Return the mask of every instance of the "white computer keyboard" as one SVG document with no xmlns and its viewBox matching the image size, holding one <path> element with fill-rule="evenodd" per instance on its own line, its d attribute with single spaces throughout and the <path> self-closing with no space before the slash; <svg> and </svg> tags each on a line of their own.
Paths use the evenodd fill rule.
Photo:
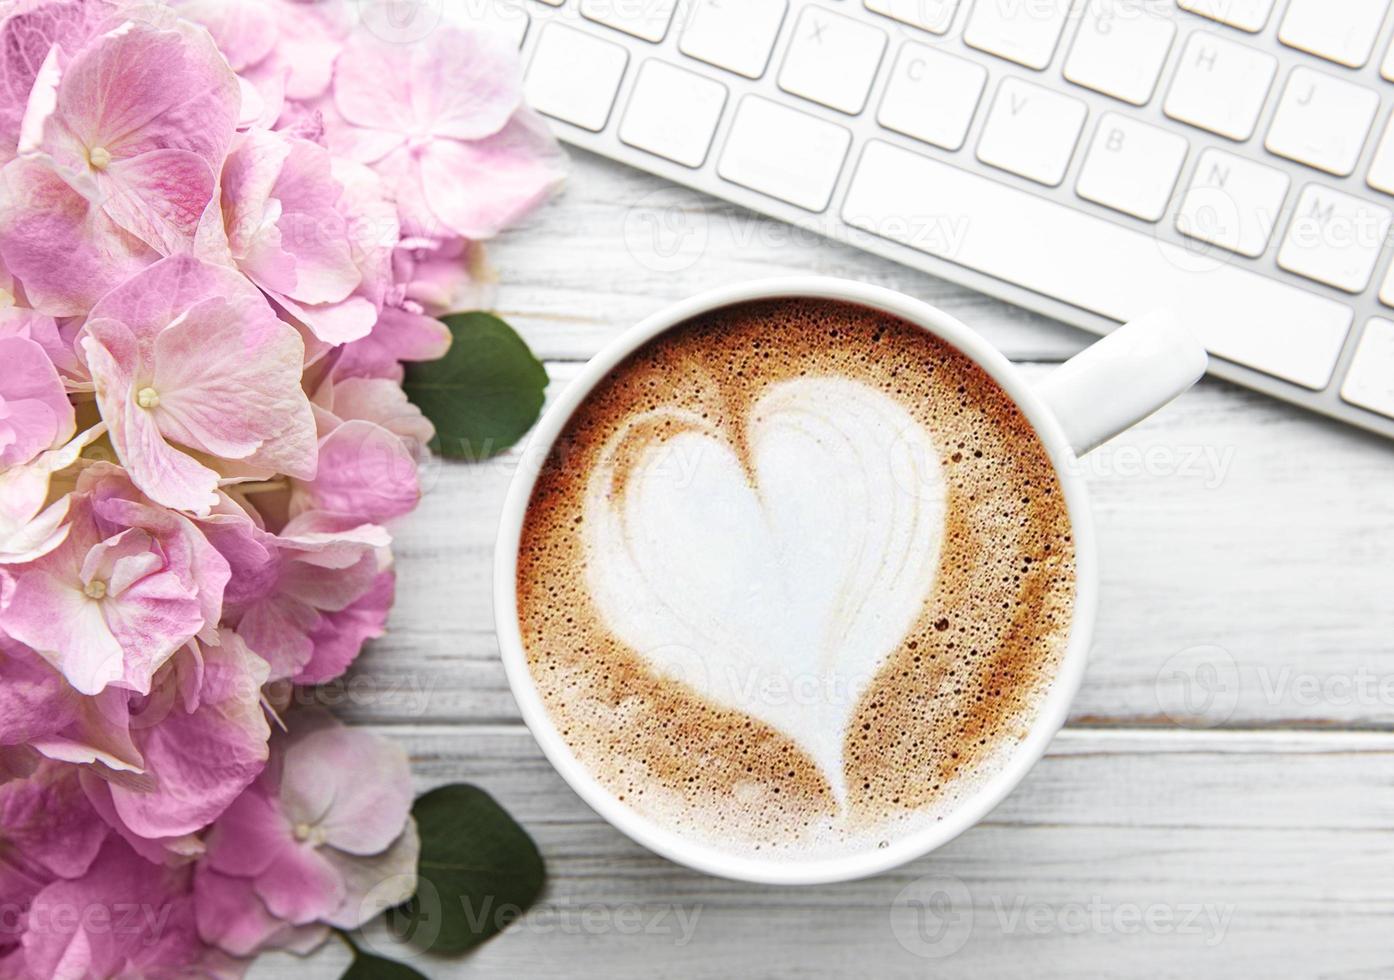
<svg viewBox="0 0 1394 980">
<path fill-rule="evenodd" d="M 487 16 L 522 44 L 527 97 L 571 143 L 1098 332 L 1160 306 L 1178 310 L 1216 356 L 1215 373 L 1388 436 L 1394 436 L 1394 253 L 1387 245 L 1394 208 L 1394 25 L 1389 0 L 553 0 L 444 0 L 488 6 Z"/>
</svg>

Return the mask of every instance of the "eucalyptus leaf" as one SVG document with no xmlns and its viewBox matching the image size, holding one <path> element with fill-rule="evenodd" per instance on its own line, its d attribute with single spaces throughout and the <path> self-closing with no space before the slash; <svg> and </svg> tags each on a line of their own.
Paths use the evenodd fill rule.
<svg viewBox="0 0 1394 980">
<path fill-rule="evenodd" d="M 404 392 L 436 427 L 438 452 L 445 457 L 473 460 L 488 459 L 513 445 L 532 427 L 540 412 L 548 379 L 545 369 L 518 334 L 506 322 L 486 312 L 470 312 L 442 318 L 454 337 L 449 353 L 437 361 L 408 363 L 405 370 Z"/>
<path fill-rule="evenodd" d="M 472 785 L 456 784 L 441 787 L 418 798 L 413 810 L 421 840 L 418 892 L 413 899 L 389 912 L 389 925 L 395 934 L 432 953 L 455 954 L 466 952 L 505 929 L 534 903 L 544 886 L 545 868 L 541 855 L 529 835 L 488 793 Z"/>
<path fill-rule="evenodd" d="M 358 952 L 348 970 L 342 975 L 341 980 L 425 980 L 424 975 L 411 967 L 400 962 L 366 953 Z"/>
</svg>

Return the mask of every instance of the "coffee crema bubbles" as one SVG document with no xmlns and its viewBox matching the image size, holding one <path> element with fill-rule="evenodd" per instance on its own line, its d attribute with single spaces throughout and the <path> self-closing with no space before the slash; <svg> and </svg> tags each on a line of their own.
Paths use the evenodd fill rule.
<svg viewBox="0 0 1394 980">
<path fill-rule="evenodd" d="M 941 819 L 1005 762 L 1028 732 L 1068 645 L 1075 592 L 1075 553 L 1066 501 L 1047 452 L 1017 406 L 986 372 L 946 342 L 893 316 L 839 300 L 787 299 L 745 303 L 707 313 L 661 334 L 617 365 L 577 408 L 548 454 L 523 521 L 517 571 L 518 614 L 528 665 L 554 725 L 582 765 L 625 804 L 661 826 L 728 853 L 771 858 L 833 857 L 870 849 Z"/>
</svg>

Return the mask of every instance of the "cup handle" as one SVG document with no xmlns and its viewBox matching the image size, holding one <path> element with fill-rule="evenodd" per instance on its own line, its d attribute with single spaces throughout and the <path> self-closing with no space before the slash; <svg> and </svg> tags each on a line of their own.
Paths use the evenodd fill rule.
<svg viewBox="0 0 1394 980">
<path fill-rule="evenodd" d="M 1057 417 L 1076 455 L 1081 457 L 1160 409 L 1190 388 L 1207 372 L 1208 353 L 1173 313 L 1160 310 L 1123 325 L 1055 370 L 1037 389 Z"/>
</svg>

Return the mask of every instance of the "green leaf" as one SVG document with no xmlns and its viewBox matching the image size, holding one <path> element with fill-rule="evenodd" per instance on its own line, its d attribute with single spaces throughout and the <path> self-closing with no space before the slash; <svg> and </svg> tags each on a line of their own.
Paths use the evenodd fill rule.
<svg viewBox="0 0 1394 980">
<path fill-rule="evenodd" d="M 515 331 L 501 319 L 483 311 L 452 315 L 443 319 L 454 337 L 449 353 L 438 361 L 407 364 L 403 388 L 407 395 L 436 427 L 439 453 L 445 457 L 481 460 L 495 455 L 513 445 L 532 427 L 541 410 L 547 379 L 546 370 Z"/>
<path fill-rule="evenodd" d="M 412 900 L 389 912 L 388 923 L 395 934 L 432 953 L 463 954 L 497 934 L 522 915 L 540 895 L 545 879 L 545 866 L 536 846 L 525 830 L 488 794 L 474 785 L 455 784 L 438 788 L 418 798 L 413 809 L 421 839 L 418 892 Z"/>
<path fill-rule="evenodd" d="M 425 980 L 425 976 L 408 965 L 389 959 L 365 953 L 358 952 L 348 970 L 342 975 L 341 980 Z"/>
</svg>

